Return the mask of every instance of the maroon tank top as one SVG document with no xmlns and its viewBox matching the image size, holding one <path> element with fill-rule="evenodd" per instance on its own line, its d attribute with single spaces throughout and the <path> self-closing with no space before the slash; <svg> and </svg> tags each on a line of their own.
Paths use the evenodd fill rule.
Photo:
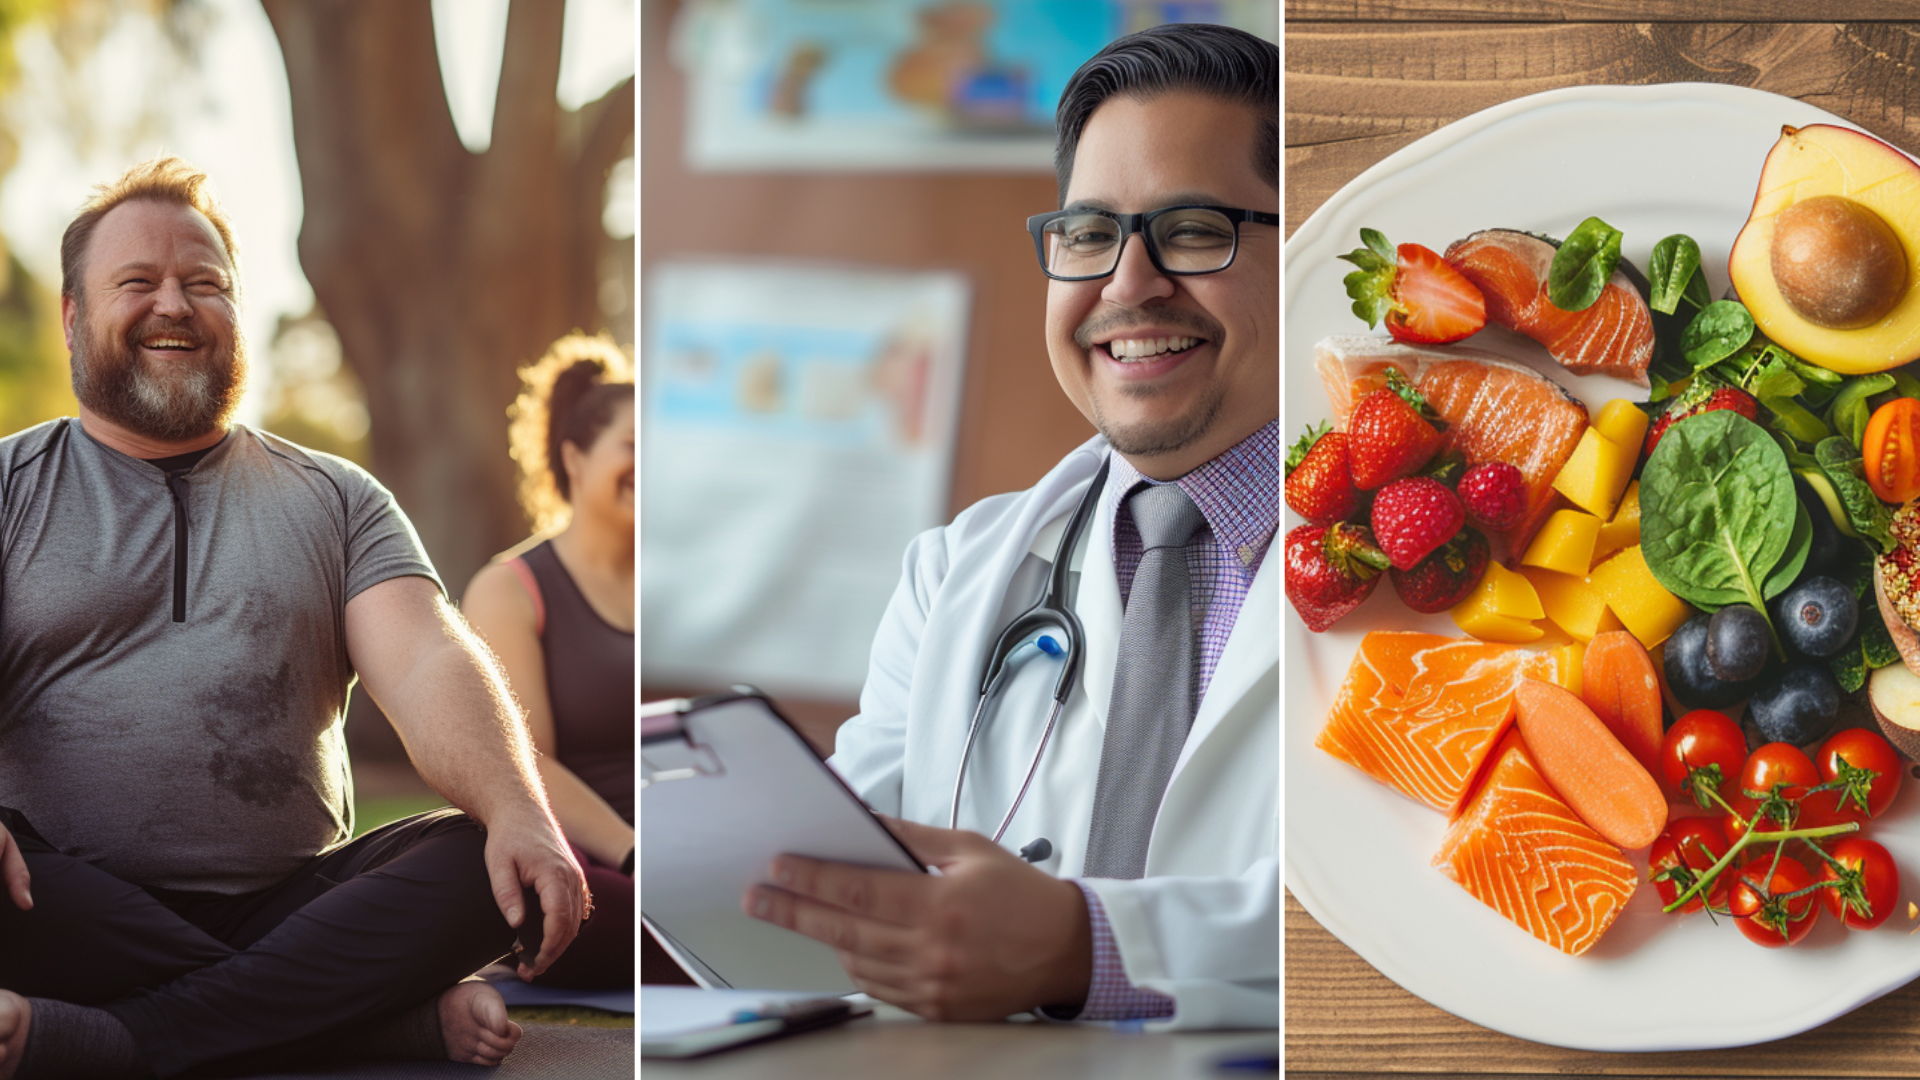
<svg viewBox="0 0 1920 1080">
<path fill-rule="evenodd" d="M 550 706 L 555 727 L 555 758 L 580 778 L 630 824 L 634 820 L 635 642 L 633 632 L 616 630 L 593 610 L 547 541 L 530 550 L 513 562 L 522 563 L 536 586 L 536 624 L 545 661 Z"/>
</svg>

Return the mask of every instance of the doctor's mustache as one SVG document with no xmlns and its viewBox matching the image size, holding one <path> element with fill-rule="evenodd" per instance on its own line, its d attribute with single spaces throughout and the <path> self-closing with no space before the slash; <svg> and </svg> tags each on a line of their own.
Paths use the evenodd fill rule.
<svg viewBox="0 0 1920 1080">
<path fill-rule="evenodd" d="M 1209 342 L 1218 343 L 1224 336 L 1224 328 L 1219 322 L 1200 312 L 1171 309 L 1159 310 L 1148 308 L 1110 312 L 1093 316 L 1079 326 L 1073 334 L 1073 341 L 1083 349 L 1090 349 L 1098 338 L 1112 338 L 1116 331 L 1150 327 L 1159 332 L 1177 331 L 1183 335 L 1202 338 Z"/>
</svg>

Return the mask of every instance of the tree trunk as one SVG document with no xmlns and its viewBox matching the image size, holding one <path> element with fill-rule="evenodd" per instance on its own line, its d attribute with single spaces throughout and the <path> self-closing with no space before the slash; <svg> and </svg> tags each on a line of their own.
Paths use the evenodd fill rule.
<svg viewBox="0 0 1920 1080">
<path fill-rule="evenodd" d="M 633 139 L 633 80 L 574 112 L 556 101 L 563 0 L 512 0 L 490 149 L 474 155 L 459 141 L 443 91 L 428 0 L 261 0 L 285 56 L 305 214 L 298 245 L 302 267 L 367 394 L 374 473 L 397 495 L 455 597 L 487 558 L 525 535 L 506 443 L 506 410 L 518 389 L 515 371 L 568 331 L 603 327 L 598 294 L 600 260 L 610 241 L 602 225 L 606 176 Z"/>
</svg>

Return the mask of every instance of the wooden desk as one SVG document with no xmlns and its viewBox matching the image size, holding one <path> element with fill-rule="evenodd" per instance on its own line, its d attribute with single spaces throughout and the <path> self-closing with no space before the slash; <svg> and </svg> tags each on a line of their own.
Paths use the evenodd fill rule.
<svg viewBox="0 0 1920 1080">
<path fill-rule="evenodd" d="M 1920 151 L 1920 23 L 1887 21 L 1920 10 L 1893 0 L 1681 0 L 1289 0 L 1286 6 L 1286 218 L 1288 234 L 1349 179 L 1400 147 L 1472 112 L 1526 94 L 1573 85 L 1705 81 L 1749 86 L 1795 97 L 1840 115 L 1897 146 Z M 1285 917 L 1286 983 L 1285 1031 L 1288 1074 L 1306 1077 L 1406 1072 L 1466 1077 L 1592 1073 L 1655 1076 L 1920 1076 L 1920 983 L 1801 1036 L 1756 1047 L 1690 1054 L 1614 1055 L 1560 1050 L 1501 1036 L 1458 1019 L 1401 990 L 1332 937 L 1289 897 Z M 1794 22 L 1816 12 L 1833 22 Z"/>
<path fill-rule="evenodd" d="M 874 1016 L 843 1025 L 684 1062 L 646 1058 L 641 1071 L 650 1080 L 783 1080 L 790 1077 L 830 1077 L 836 1080 L 966 1080 L 985 1077 L 1010 1080 L 1172 1080 L 1260 1074 L 1217 1071 L 1212 1064 L 1222 1057 L 1275 1052 L 1278 1036 L 1272 1032 L 1164 1034 L 1120 1031 L 1098 1026 L 1031 1023 L 973 1024 L 927 1024 L 900 1010 L 881 1005 Z"/>
</svg>

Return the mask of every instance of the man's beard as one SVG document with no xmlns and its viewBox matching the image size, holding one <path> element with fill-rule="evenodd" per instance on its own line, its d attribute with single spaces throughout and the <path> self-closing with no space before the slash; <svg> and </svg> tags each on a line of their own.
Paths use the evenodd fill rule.
<svg viewBox="0 0 1920 1080">
<path fill-rule="evenodd" d="M 1157 421 L 1120 425 L 1105 414 L 1098 394 L 1089 395 L 1094 425 L 1116 451 L 1129 456 L 1150 457 L 1177 452 L 1191 446 L 1208 432 L 1224 403 L 1226 387 L 1219 384 L 1184 414 Z M 1201 338 L 1218 347 L 1226 331 L 1217 321 L 1201 313 L 1175 310 L 1152 313 L 1152 324 Z M 1091 318 L 1075 331 L 1074 341 L 1090 354 L 1094 338 L 1110 330 L 1123 330 L 1149 321 L 1147 317 L 1124 311 Z M 1124 397 L 1150 399 L 1165 392 L 1164 388 L 1147 386 L 1124 386 L 1117 392 Z"/>
<path fill-rule="evenodd" d="M 232 344 L 222 349 L 205 334 L 159 320 L 145 320 L 119 341 L 88 323 L 85 305 L 79 304 L 75 314 L 81 332 L 76 334 L 71 357 L 73 391 L 80 403 L 99 416 L 131 432 L 159 442 L 180 442 L 226 429 L 243 393 L 248 365 L 244 341 L 236 325 Z M 159 333 L 177 335 L 213 348 L 205 360 L 158 361 L 143 354 L 138 343 Z"/>
</svg>

